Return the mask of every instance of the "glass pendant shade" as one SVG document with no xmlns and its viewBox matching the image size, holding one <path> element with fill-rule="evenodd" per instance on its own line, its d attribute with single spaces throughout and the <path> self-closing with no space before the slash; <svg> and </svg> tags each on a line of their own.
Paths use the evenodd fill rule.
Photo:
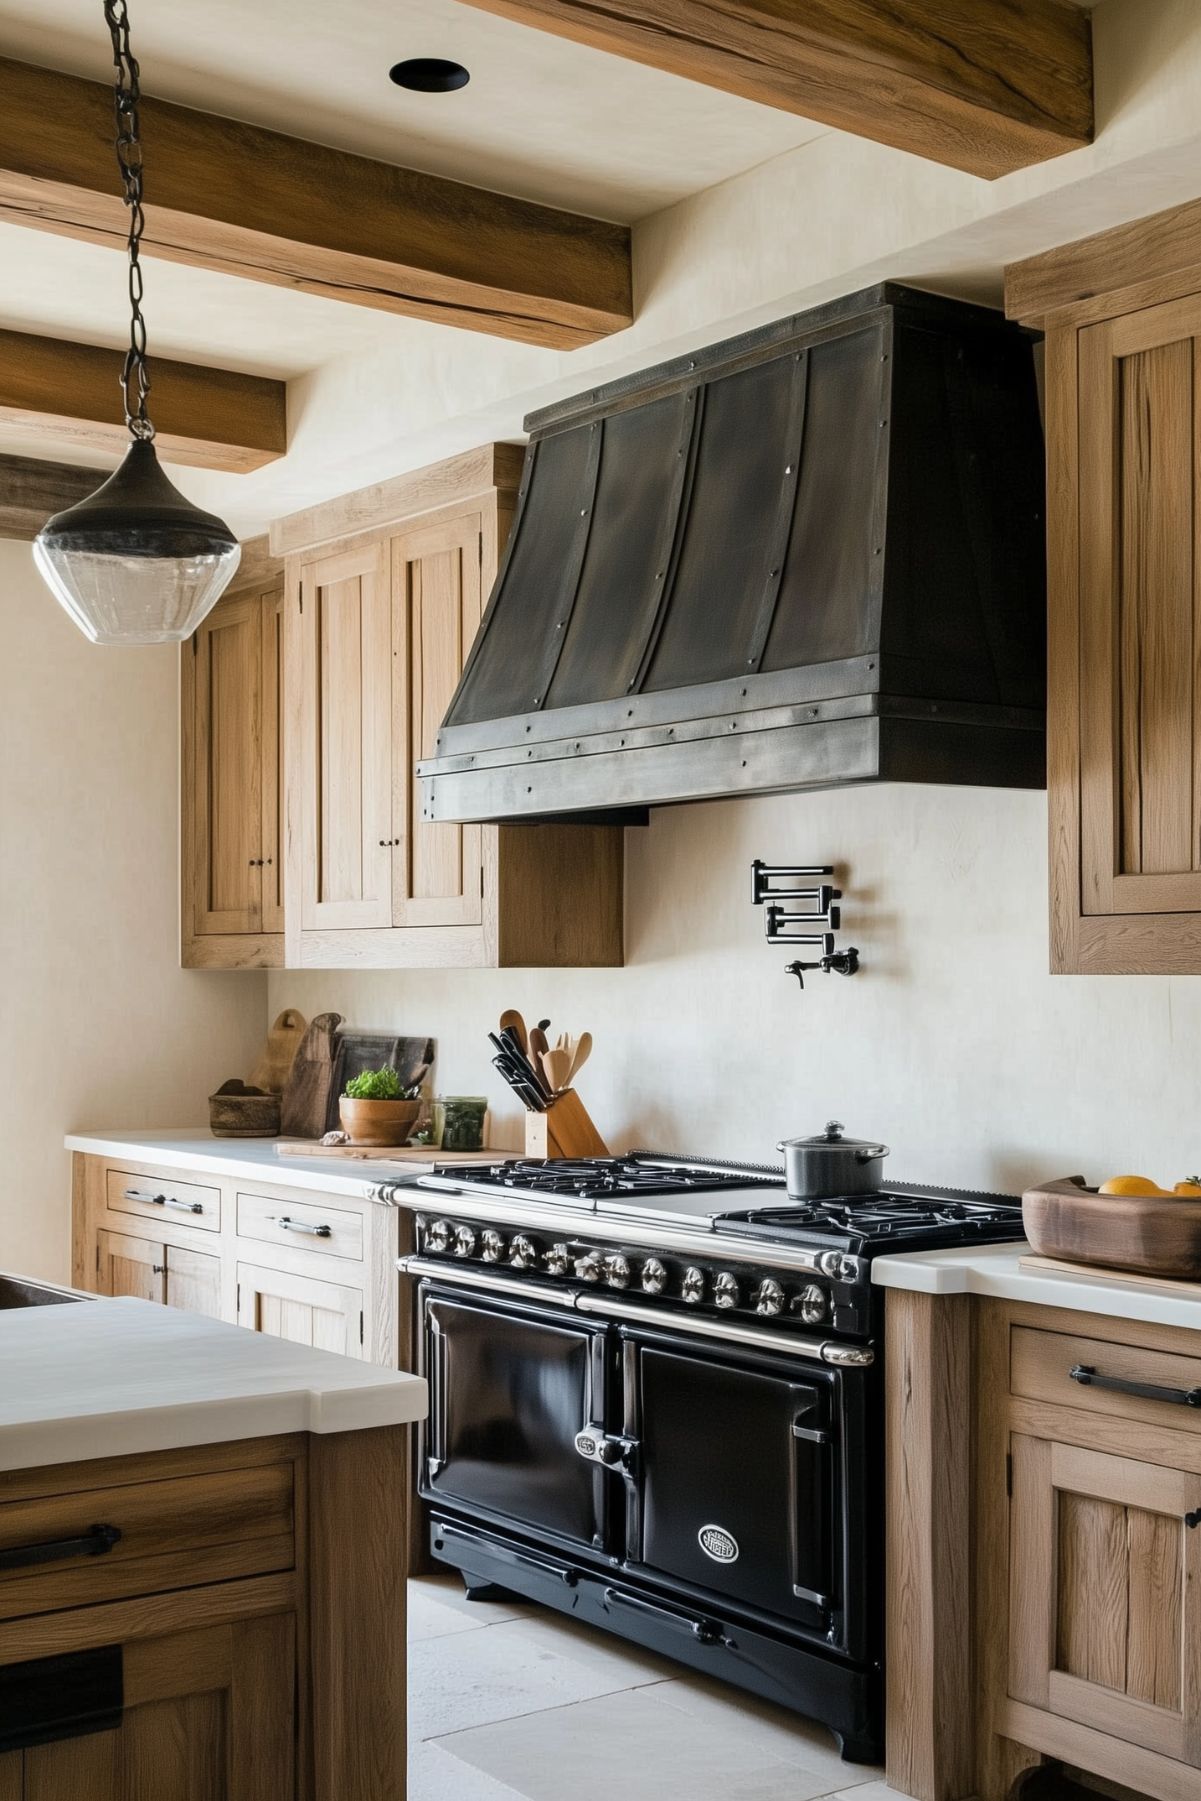
<svg viewBox="0 0 1201 1801">
<path fill-rule="evenodd" d="M 64 609 L 91 641 L 101 644 L 146 644 L 187 639 L 211 609 L 237 570 L 242 549 L 226 523 L 191 505 L 163 473 L 150 440 L 135 439 L 117 471 L 83 502 L 52 517 L 34 541 L 34 556 L 39 570 Z"/>
</svg>

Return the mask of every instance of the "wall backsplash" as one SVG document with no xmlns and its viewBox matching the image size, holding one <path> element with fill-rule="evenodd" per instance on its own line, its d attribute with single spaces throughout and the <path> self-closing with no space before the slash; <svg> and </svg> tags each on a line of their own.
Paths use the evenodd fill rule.
<svg viewBox="0 0 1201 1801">
<path fill-rule="evenodd" d="M 437 1038 L 439 1091 L 487 1093 L 494 1107 L 492 1143 L 519 1148 L 523 1115 L 491 1067 L 485 1032 L 506 1004 L 552 1020 L 552 1031 L 592 1029 L 596 1045 L 579 1090 L 612 1149 L 641 1145 L 756 1160 L 774 1157 L 775 1140 L 841 1117 L 853 1134 L 891 1143 L 891 1175 L 1016 1190 L 1036 1179 L 1081 1172 L 1095 1178 L 1130 1169 L 1172 1182 L 1201 1167 L 1201 978 L 1052 977 L 1047 973 L 1045 795 L 1030 792 L 884 786 L 657 810 L 648 828 L 627 833 L 627 967 L 621 970 L 400 973 L 280 972 L 270 976 L 270 1006 L 341 1011 L 353 1024 L 429 1032 Z M 749 903 L 749 866 L 754 859 L 845 864 L 842 945 L 858 944 L 864 968 L 855 978 L 809 976 L 803 996 L 783 968 L 795 952 L 764 943 L 762 914 Z"/>
</svg>

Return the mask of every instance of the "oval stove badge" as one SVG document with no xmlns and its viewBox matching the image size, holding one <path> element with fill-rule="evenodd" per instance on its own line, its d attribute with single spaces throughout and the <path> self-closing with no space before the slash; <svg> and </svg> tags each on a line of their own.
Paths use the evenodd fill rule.
<svg viewBox="0 0 1201 1801">
<path fill-rule="evenodd" d="M 739 1558 L 739 1547 L 737 1541 L 728 1531 L 716 1524 L 707 1524 L 698 1531 L 698 1541 L 703 1552 L 715 1562 L 725 1565 L 731 1564 Z"/>
</svg>

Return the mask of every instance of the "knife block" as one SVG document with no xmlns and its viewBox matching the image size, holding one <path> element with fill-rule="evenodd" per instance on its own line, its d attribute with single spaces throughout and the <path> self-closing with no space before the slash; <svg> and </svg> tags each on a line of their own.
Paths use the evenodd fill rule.
<svg viewBox="0 0 1201 1801">
<path fill-rule="evenodd" d="M 550 1101 L 544 1111 L 528 1113 L 526 1117 L 525 1153 L 527 1157 L 543 1159 L 607 1157 L 610 1153 L 578 1095 L 573 1089 L 567 1089 Z"/>
</svg>

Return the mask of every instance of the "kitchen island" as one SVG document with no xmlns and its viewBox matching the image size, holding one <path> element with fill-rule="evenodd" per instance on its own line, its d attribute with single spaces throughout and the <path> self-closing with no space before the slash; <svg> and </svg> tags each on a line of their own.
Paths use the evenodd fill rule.
<svg viewBox="0 0 1201 1801">
<path fill-rule="evenodd" d="M 405 1794 L 404 1566 L 408 1426 L 425 1414 L 423 1381 L 133 1299 L 91 1299 L 0 1280 L 0 1450 L 0 1794 L 4 1801 L 123 1801 L 151 1795 L 162 1801 L 365 1801 Z"/>
</svg>

